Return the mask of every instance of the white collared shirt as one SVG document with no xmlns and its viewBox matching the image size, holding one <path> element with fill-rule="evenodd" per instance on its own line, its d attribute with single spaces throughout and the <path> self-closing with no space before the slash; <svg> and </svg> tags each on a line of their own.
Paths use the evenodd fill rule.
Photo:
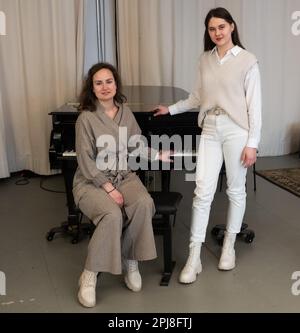
<svg viewBox="0 0 300 333">
<path fill-rule="evenodd" d="M 259 68 L 256 62 L 250 69 L 246 75 L 244 85 L 245 94 L 246 102 L 248 108 L 249 128 L 249 132 L 247 144 L 247 147 L 257 148 L 260 140 L 261 124 L 261 110 L 262 106 L 261 99 L 261 84 Z M 200 97 L 198 92 L 200 91 L 200 83 L 202 79 L 198 78 L 194 91 L 189 95 L 188 99 L 179 102 L 173 105 L 169 106 L 169 111 L 171 115 L 177 114 L 199 106 L 201 103 Z M 237 45 L 232 48 L 228 50 L 222 59 L 220 59 L 216 47 L 211 50 L 211 54 L 215 54 L 219 64 L 222 65 L 231 58 L 238 55 L 242 49 Z"/>
</svg>

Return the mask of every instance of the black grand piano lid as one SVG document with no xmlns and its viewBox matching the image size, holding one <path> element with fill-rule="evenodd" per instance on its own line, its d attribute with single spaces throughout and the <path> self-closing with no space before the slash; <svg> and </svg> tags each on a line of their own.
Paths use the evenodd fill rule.
<svg viewBox="0 0 300 333">
<path fill-rule="evenodd" d="M 124 86 L 123 91 L 124 94 L 127 98 L 127 103 L 133 112 L 149 112 L 153 111 L 155 107 L 159 104 L 168 106 L 175 103 L 180 100 L 188 98 L 188 92 L 180 88 L 168 86 Z"/>
</svg>

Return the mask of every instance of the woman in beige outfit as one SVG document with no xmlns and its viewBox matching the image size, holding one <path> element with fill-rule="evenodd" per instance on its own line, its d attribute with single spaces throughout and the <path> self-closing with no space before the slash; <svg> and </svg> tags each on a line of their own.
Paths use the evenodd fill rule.
<svg viewBox="0 0 300 333">
<path fill-rule="evenodd" d="M 78 168 L 74 176 L 73 191 L 75 202 L 86 216 L 93 221 L 96 227 L 88 247 L 88 252 L 84 270 L 80 277 L 78 298 L 80 303 L 88 308 L 96 305 L 96 285 L 98 272 L 108 272 L 114 274 L 121 274 L 123 267 L 127 287 L 133 291 L 141 291 L 142 282 L 138 267 L 138 261 L 149 260 L 156 258 L 156 251 L 151 219 L 156 211 L 151 197 L 137 175 L 131 171 L 127 164 L 127 152 L 131 150 L 127 141 L 141 136 L 141 131 L 131 111 L 124 103 L 127 99 L 121 92 L 121 85 L 119 76 L 116 70 L 112 65 L 105 63 L 100 63 L 95 65 L 90 69 L 81 94 L 80 100 L 82 111 L 76 123 L 76 149 L 78 164 Z M 157 153 L 158 158 L 168 161 L 170 155 Z"/>
</svg>

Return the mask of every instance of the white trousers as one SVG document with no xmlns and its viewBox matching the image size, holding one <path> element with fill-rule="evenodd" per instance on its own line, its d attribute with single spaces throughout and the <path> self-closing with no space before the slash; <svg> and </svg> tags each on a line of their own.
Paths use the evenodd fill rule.
<svg viewBox="0 0 300 333">
<path fill-rule="evenodd" d="M 241 155 L 248 138 L 248 131 L 237 125 L 230 117 L 225 114 L 220 115 L 208 115 L 205 117 L 201 136 L 200 140 L 196 170 L 196 187 L 194 194 L 192 213 L 191 230 L 190 241 L 195 243 L 204 242 L 209 218 L 211 204 L 216 190 L 220 171 L 224 159 L 225 162 L 227 183 L 227 188 L 226 192 L 229 199 L 229 207 L 227 215 L 227 232 L 236 233 L 240 232 L 246 205 L 246 191 L 245 187 L 247 168 L 243 167 L 241 163 Z"/>
</svg>

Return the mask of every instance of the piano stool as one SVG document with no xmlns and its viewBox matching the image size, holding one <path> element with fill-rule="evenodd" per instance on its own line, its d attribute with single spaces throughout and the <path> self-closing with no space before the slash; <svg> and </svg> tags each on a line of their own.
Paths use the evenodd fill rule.
<svg viewBox="0 0 300 333">
<path fill-rule="evenodd" d="M 72 236 L 71 243 L 73 244 L 77 244 L 80 239 L 81 239 L 83 234 L 89 235 L 91 236 L 93 232 L 95 227 L 91 221 L 88 223 L 82 223 L 83 214 L 77 206 L 73 210 L 72 214 L 69 214 L 68 219 L 69 220 L 62 223 L 61 222 L 61 226 L 51 228 L 47 233 L 46 238 L 48 241 L 52 241 L 55 235 L 55 234 L 60 233 L 64 235 Z"/>
<path fill-rule="evenodd" d="M 149 192 L 154 202 L 156 210 L 155 216 L 153 218 L 153 230 L 155 235 L 163 235 L 163 271 L 160 283 L 161 286 L 168 286 L 175 263 L 172 257 L 172 228 L 175 224 L 177 210 L 182 198 L 181 194 L 177 192 Z M 91 237 L 94 229 L 94 225 L 90 220 L 90 223 L 82 223 L 83 214 L 77 206 L 74 210 L 74 214 L 71 220 L 69 215 L 69 222 L 63 222 L 61 226 L 52 228 L 47 234 L 45 238 L 49 241 L 52 241 L 56 233 L 63 233 L 72 236 L 71 244 L 75 244 L 79 241 L 83 234 L 89 235 Z"/>
<path fill-rule="evenodd" d="M 242 223 L 241 230 L 237 235 L 238 237 L 243 238 L 246 243 L 252 243 L 254 238 L 255 238 L 255 234 L 253 230 L 249 229 L 248 228 L 248 224 L 244 223 Z M 224 235 L 225 237 L 226 225 L 224 224 L 218 224 L 220 225 L 216 225 L 212 228 L 211 233 L 216 239 L 219 245 L 223 246 Z"/>
</svg>

